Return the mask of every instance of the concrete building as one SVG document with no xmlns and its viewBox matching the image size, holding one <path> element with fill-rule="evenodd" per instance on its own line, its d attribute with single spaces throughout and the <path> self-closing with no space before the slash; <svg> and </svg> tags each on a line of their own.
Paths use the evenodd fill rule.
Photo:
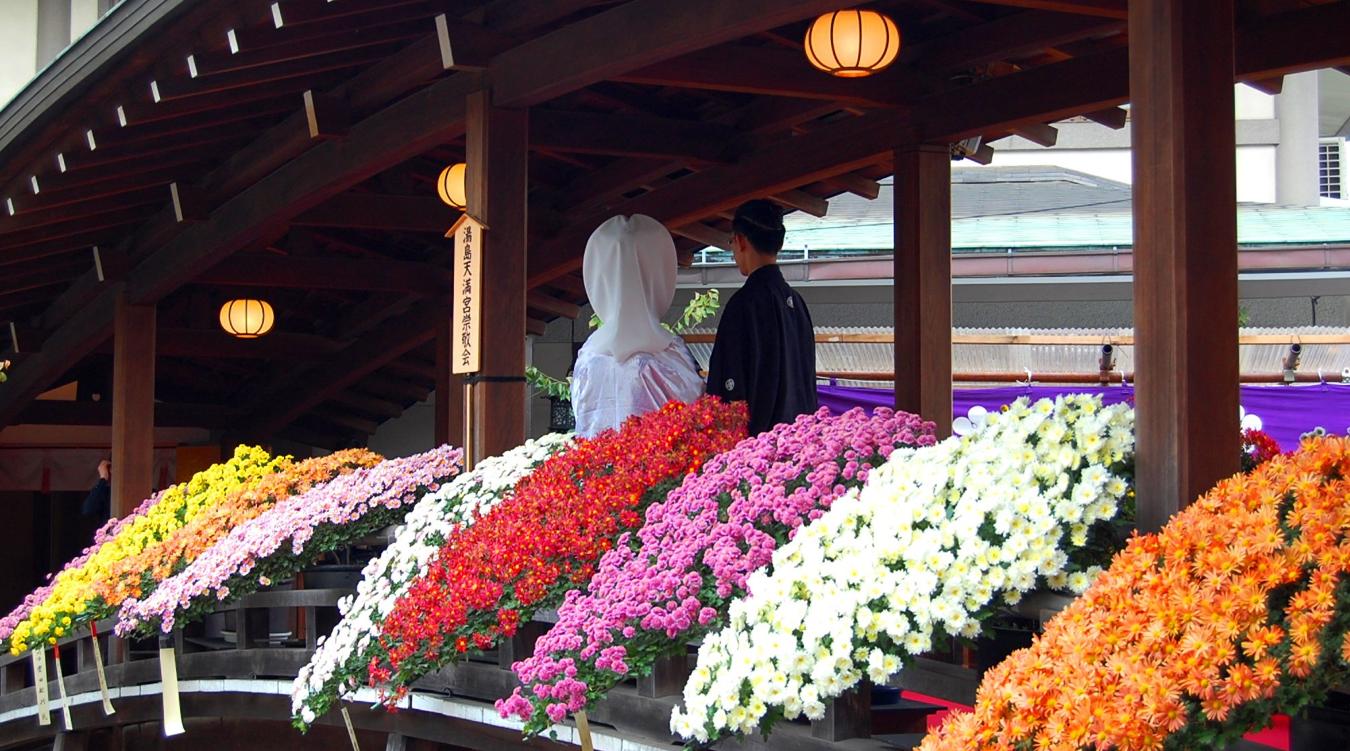
<svg viewBox="0 0 1350 751">
<path fill-rule="evenodd" d="M 0 48 L 5 51 L 0 57 L 0 107 L 8 102 L 63 50 L 90 29 L 119 0 L 3 0 L 0 4 Z"/>
</svg>

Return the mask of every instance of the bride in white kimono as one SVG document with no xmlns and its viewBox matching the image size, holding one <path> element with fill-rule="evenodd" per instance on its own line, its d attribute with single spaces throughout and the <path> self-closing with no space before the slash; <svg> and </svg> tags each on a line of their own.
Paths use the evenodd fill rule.
<svg viewBox="0 0 1350 751">
<path fill-rule="evenodd" d="M 705 390 L 694 359 L 682 339 L 662 327 L 660 321 L 673 302 L 677 270 L 676 248 L 667 229 L 653 218 L 643 215 L 615 216 L 599 226 L 588 240 L 583 263 L 583 279 L 590 302 L 602 324 L 581 347 L 574 369 L 572 398 L 578 436 L 589 437 L 622 424 L 627 418 L 654 410 L 675 399 L 693 403 Z"/>
</svg>

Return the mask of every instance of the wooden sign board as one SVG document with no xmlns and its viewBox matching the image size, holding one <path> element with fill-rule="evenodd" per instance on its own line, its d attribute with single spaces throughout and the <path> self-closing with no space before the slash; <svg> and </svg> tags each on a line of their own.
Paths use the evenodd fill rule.
<svg viewBox="0 0 1350 751">
<path fill-rule="evenodd" d="M 482 265 L 482 241 L 484 225 L 465 213 L 446 235 L 454 241 L 453 261 L 452 320 L 452 374 L 474 373 L 480 371 L 481 323 L 481 300 L 483 292 Z"/>
</svg>

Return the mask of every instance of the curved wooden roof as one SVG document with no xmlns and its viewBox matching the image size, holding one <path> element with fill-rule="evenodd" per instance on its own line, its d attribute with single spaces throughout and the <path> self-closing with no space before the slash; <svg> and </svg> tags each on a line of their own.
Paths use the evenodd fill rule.
<svg viewBox="0 0 1350 751">
<path fill-rule="evenodd" d="M 584 294 L 577 272 L 585 239 L 596 224 L 613 213 L 648 213 L 667 223 L 686 249 L 725 242 L 727 213 L 747 197 L 767 196 L 792 209 L 822 214 L 837 192 L 874 195 L 897 143 L 1016 133 L 1048 144 L 1054 140 L 1053 120 L 1080 114 L 1114 128 L 1124 125 L 1128 59 L 1124 0 L 889 0 L 872 4 L 895 18 L 906 41 L 898 64 L 872 79 L 834 79 L 809 68 L 799 46 L 807 22 L 840 0 L 331 0 L 125 0 L 0 111 L 0 321 L 13 320 L 21 348 L 0 399 L 0 425 L 16 422 L 36 393 L 63 380 L 106 381 L 108 341 L 116 295 L 159 305 L 158 397 L 175 421 L 293 437 L 323 446 L 358 441 L 433 389 L 432 340 L 447 276 L 442 234 L 455 218 L 434 196 L 433 180 L 446 163 L 463 159 L 464 94 L 488 86 L 496 106 L 530 108 L 529 313 L 534 332 L 555 316 L 575 316 Z M 1350 62 L 1350 3 L 1241 0 L 1237 77 L 1270 87 L 1285 72 Z M 219 302 L 242 291 L 264 293 L 278 310 L 280 330 L 256 342 L 229 341 L 214 323 Z"/>
</svg>

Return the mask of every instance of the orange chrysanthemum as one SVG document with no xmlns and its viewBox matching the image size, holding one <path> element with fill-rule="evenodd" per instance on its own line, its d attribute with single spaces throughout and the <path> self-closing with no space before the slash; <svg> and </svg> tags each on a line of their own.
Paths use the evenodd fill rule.
<svg viewBox="0 0 1350 751">
<path fill-rule="evenodd" d="M 1249 475 L 1225 479 L 1156 534 L 1136 536 L 1086 593 L 1050 623 L 1029 649 L 1015 653 L 984 676 L 973 712 L 954 716 L 924 742 L 922 751 L 1028 748 L 1039 750 L 1095 748 L 1158 749 L 1172 736 L 1203 728 L 1223 730 L 1230 737 L 1252 728 L 1234 725 L 1281 709 L 1274 697 L 1293 698 L 1310 675 L 1342 681 L 1350 671 L 1350 647 L 1341 618 L 1350 605 L 1345 586 L 1350 569 L 1350 480 L 1350 439 L 1331 437 L 1307 441 L 1298 452 L 1273 458 Z"/>
</svg>

